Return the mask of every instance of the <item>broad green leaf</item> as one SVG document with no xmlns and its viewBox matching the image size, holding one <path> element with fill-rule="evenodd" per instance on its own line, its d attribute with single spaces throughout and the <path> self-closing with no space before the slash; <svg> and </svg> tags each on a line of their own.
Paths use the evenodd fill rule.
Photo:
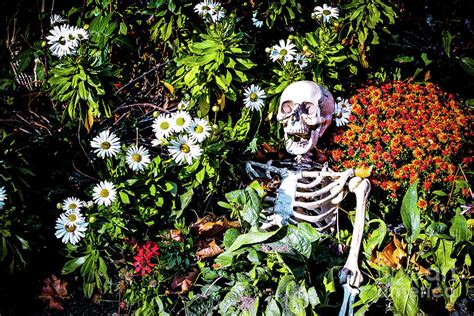
<svg viewBox="0 0 474 316">
<path fill-rule="evenodd" d="M 180 195 L 181 210 L 183 210 L 188 206 L 191 201 L 194 194 L 193 188 L 191 187 L 189 187 L 186 192 Z"/>
<path fill-rule="evenodd" d="M 411 281 L 404 271 L 405 270 L 399 270 L 393 279 L 390 291 L 390 294 L 393 300 L 394 306 L 394 314 L 399 315 L 416 316 L 418 311 L 418 297 L 412 288 Z"/>
<path fill-rule="evenodd" d="M 223 239 L 224 246 L 226 249 L 230 247 L 240 234 L 239 230 L 235 228 L 230 228 L 225 231 Z"/>
<path fill-rule="evenodd" d="M 259 243 L 265 241 L 276 234 L 276 233 L 280 231 L 280 229 L 270 232 L 250 232 L 245 234 L 239 235 L 229 248 L 225 251 L 227 252 L 231 252 L 236 250 L 242 247 L 242 246 L 254 244 Z"/>
<path fill-rule="evenodd" d="M 451 57 L 451 44 L 453 37 L 451 33 L 447 30 L 442 30 L 442 39 L 443 47 L 446 53 L 449 58 Z"/>
<path fill-rule="evenodd" d="M 308 297 L 309 301 L 310 304 L 313 308 L 321 303 L 318 295 L 314 287 L 310 287 L 307 292 L 308 293 Z"/>
<path fill-rule="evenodd" d="M 63 268 L 63 273 L 66 274 L 67 274 L 72 272 L 85 263 L 86 259 L 88 259 L 89 255 L 86 255 L 86 256 L 75 258 L 65 263 L 65 264 Z"/>
<path fill-rule="evenodd" d="M 326 273 L 325 274 L 323 279 L 323 283 L 325 288 L 325 292 L 327 293 L 331 293 L 336 292 L 336 290 L 334 278 L 334 268 L 332 268 Z"/>
<path fill-rule="evenodd" d="M 275 299 L 273 298 L 272 298 L 267 305 L 266 310 L 265 308 L 264 316 L 280 316 L 281 314 L 281 312 Z"/>
<path fill-rule="evenodd" d="M 244 305 L 249 307 L 246 309 L 247 315 L 256 315 L 255 300 L 258 299 L 254 297 L 254 291 L 252 287 L 247 283 L 241 282 L 236 282 L 234 286 L 230 290 L 219 305 L 219 310 L 222 315 L 240 315 L 243 311 L 241 308 L 242 304 L 241 301 L 244 297 L 249 301 Z M 251 312 L 255 309 L 255 313 Z"/>
<path fill-rule="evenodd" d="M 403 223 L 407 230 L 408 234 L 407 241 L 411 242 L 415 241 L 420 231 L 420 212 L 417 203 L 418 199 L 417 188 L 418 180 L 408 188 L 402 201 L 401 211 L 401 215 Z"/>
<path fill-rule="evenodd" d="M 286 291 L 286 296 L 288 299 L 288 305 L 291 311 L 296 315 L 301 316 L 305 316 L 305 310 L 309 303 L 308 295 L 306 289 L 304 285 L 297 285 L 295 281 L 291 281 L 287 284 Z"/>
<path fill-rule="evenodd" d="M 378 219 L 374 219 L 369 222 L 369 226 L 372 223 L 377 223 L 379 224 L 378 228 L 377 228 L 370 233 L 370 238 L 369 236 L 366 240 L 366 250 L 365 248 L 366 253 L 370 255 L 375 248 L 380 247 L 380 246 L 384 239 L 386 235 L 387 229 L 385 224 L 382 220 Z"/>
<path fill-rule="evenodd" d="M 288 298 L 286 295 L 286 291 L 287 287 L 290 282 L 294 282 L 295 279 L 293 275 L 287 274 L 280 278 L 277 289 L 275 294 L 275 298 L 281 305 L 284 309 L 287 307 L 288 302 Z"/>
<path fill-rule="evenodd" d="M 455 238 L 457 244 L 458 243 L 464 241 L 470 240 L 471 238 L 471 231 L 467 225 L 467 221 L 465 217 L 463 215 L 457 214 L 451 219 L 450 235 Z"/>
<path fill-rule="evenodd" d="M 462 67 L 470 76 L 474 76 L 474 59 L 469 57 L 463 57 L 459 59 L 459 61 Z"/>
<path fill-rule="evenodd" d="M 130 201 L 128 195 L 126 193 L 121 191 L 120 193 L 119 191 L 119 195 L 121 199 L 121 201 L 125 204 L 130 204 Z"/>
<path fill-rule="evenodd" d="M 449 299 L 450 303 L 454 305 L 459 297 L 461 296 L 462 292 L 463 284 L 460 279 L 459 275 L 456 274 L 455 273 L 450 281 L 451 284 L 449 284 L 450 288 L 449 295 Z"/>
<path fill-rule="evenodd" d="M 456 259 L 451 257 L 453 250 L 453 242 L 442 238 L 432 237 L 431 241 L 434 248 L 434 255 L 435 263 L 441 273 L 446 276 L 446 275 L 455 265 Z"/>
</svg>

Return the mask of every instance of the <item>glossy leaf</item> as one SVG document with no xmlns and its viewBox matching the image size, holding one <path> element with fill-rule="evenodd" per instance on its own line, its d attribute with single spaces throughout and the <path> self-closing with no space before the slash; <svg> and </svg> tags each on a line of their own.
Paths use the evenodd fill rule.
<svg viewBox="0 0 474 316">
<path fill-rule="evenodd" d="M 407 230 L 408 234 L 408 241 L 414 241 L 417 237 L 420 232 L 420 211 L 417 204 L 418 199 L 417 188 L 417 181 L 408 188 L 402 201 L 401 212 L 402 219 L 403 223 Z"/>
<path fill-rule="evenodd" d="M 390 294 L 394 304 L 395 314 L 401 315 L 412 316 L 416 316 L 418 312 L 418 297 L 412 288 L 411 280 L 406 274 L 403 270 L 399 270 L 396 274 L 392 281 L 390 292 Z"/>
</svg>

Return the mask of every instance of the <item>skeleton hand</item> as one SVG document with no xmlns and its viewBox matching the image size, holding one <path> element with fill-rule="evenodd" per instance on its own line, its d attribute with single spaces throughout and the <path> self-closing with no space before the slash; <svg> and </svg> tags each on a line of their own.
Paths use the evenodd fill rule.
<svg viewBox="0 0 474 316">
<path fill-rule="evenodd" d="M 350 260 L 348 260 L 339 274 L 339 279 L 342 285 L 346 283 L 350 285 L 351 287 L 358 288 L 362 282 L 363 281 L 363 277 L 360 271 L 358 266 L 357 261 L 353 262 Z"/>
</svg>

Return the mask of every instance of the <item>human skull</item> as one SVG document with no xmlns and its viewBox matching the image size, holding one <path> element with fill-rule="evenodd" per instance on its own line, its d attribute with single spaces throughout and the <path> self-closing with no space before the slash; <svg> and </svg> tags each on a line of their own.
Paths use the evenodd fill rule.
<svg viewBox="0 0 474 316">
<path fill-rule="evenodd" d="M 332 121 L 335 105 L 333 96 L 326 89 L 311 81 L 299 81 L 291 84 L 284 90 L 281 96 L 277 117 L 277 119 L 284 127 L 285 146 L 288 153 L 299 156 L 305 155 L 317 144 L 318 140 L 323 134 Z"/>
</svg>

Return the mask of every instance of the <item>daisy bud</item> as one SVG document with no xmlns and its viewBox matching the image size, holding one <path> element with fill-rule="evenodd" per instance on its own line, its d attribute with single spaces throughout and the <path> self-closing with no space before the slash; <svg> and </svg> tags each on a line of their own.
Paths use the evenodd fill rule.
<svg viewBox="0 0 474 316">
<path fill-rule="evenodd" d="M 268 48 L 265 48 L 265 51 L 267 54 L 271 52 L 271 48 L 270 47 L 266 47 Z"/>
<path fill-rule="evenodd" d="M 216 131 L 219 129 L 218 125 L 217 124 L 213 124 L 212 129 Z"/>
<path fill-rule="evenodd" d="M 58 209 L 62 209 L 62 203 L 57 203 L 56 209 L 57 208 Z"/>
<path fill-rule="evenodd" d="M 153 112 L 153 117 L 155 117 L 155 118 L 159 116 L 161 114 L 157 111 Z"/>
<path fill-rule="evenodd" d="M 86 205 L 86 208 L 91 209 L 94 205 L 93 201 L 88 201 Z"/>
<path fill-rule="evenodd" d="M 96 218 L 95 216 L 90 216 L 88 220 L 89 223 L 95 223 L 97 219 Z"/>
<path fill-rule="evenodd" d="M 41 43 L 41 47 L 45 47 L 46 45 L 46 41 L 42 41 Z"/>
<path fill-rule="evenodd" d="M 304 45 L 302 49 L 303 51 L 304 52 L 308 51 L 309 48 L 306 44 L 305 47 Z"/>
<path fill-rule="evenodd" d="M 216 105 L 212 107 L 212 111 L 214 112 L 218 112 L 220 110 L 219 106 Z"/>
<path fill-rule="evenodd" d="M 87 30 L 89 28 L 89 24 L 85 24 L 83 27 L 84 30 Z"/>
<path fill-rule="evenodd" d="M 288 37 L 288 40 L 293 41 L 294 39 L 294 35 L 290 34 Z"/>
</svg>

